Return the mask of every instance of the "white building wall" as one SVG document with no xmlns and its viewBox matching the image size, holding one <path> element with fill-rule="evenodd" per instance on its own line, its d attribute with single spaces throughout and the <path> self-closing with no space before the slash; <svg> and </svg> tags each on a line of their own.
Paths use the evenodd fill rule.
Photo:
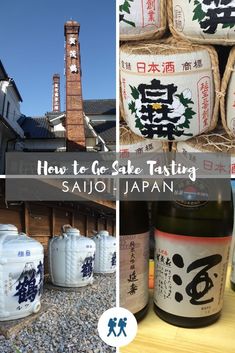
<svg viewBox="0 0 235 353">
<path fill-rule="evenodd" d="M 116 115 L 87 115 L 91 121 L 116 121 Z"/>
<path fill-rule="evenodd" d="M 24 132 L 18 123 L 18 119 L 21 117 L 20 106 L 20 102 L 19 98 L 11 81 L 5 80 L 0 82 L 0 174 L 5 174 L 5 156 L 6 152 L 14 150 L 17 135 L 23 138 L 24 136 Z M 7 106 L 8 108 L 8 115 L 7 112 Z"/>
<path fill-rule="evenodd" d="M 20 107 L 20 103 L 19 99 L 11 82 L 5 81 L 1 81 L 0 84 L 0 114 L 12 128 L 16 133 L 22 137 L 24 136 L 24 133 L 17 121 L 21 116 Z M 7 111 L 8 109 L 8 113 L 7 115 Z"/>
<path fill-rule="evenodd" d="M 38 150 L 43 151 L 53 151 L 53 150 L 57 151 L 61 150 L 65 150 L 66 146 L 65 139 L 47 139 L 49 140 L 43 139 L 26 139 L 24 142 L 24 149 L 26 149 L 36 151 Z"/>
<path fill-rule="evenodd" d="M 53 129 L 54 132 L 63 131 L 65 131 L 65 129 L 62 123 L 59 124 L 54 126 Z"/>
<path fill-rule="evenodd" d="M 4 81 L 0 81 L 0 115 L 3 115 L 3 108 L 4 98 L 3 85 Z"/>
<path fill-rule="evenodd" d="M 15 141 L 14 142 L 15 137 L 14 133 L 1 122 L 0 123 L 0 175 L 5 174 L 5 155 L 8 148 L 8 151 L 12 151 L 14 149 L 14 145 Z"/>
</svg>

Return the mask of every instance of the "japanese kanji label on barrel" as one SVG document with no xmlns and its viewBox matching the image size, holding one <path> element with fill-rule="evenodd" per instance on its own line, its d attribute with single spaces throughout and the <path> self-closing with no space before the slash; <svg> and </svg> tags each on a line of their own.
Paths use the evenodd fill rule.
<svg viewBox="0 0 235 353">
<path fill-rule="evenodd" d="M 149 250 L 149 233 L 145 233 L 143 234 L 132 235 L 126 236 L 120 236 L 120 306 L 125 308 L 132 312 L 132 313 L 136 313 L 143 309 L 147 305 L 148 301 L 148 272 Z"/>
<path fill-rule="evenodd" d="M 120 151 L 122 154 L 127 153 L 135 153 L 138 155 L 140 155 L 146 152 L 161 152 L 162 150 L 162 145 L 159 141 L 149 140 L 147 139 L 145 140 L 130 144 L 120 144 Z"/>
<path fill-rule="evenodd" d="M 172 314 L 185 317 L 203 317 L 213 315 L 221 310 L 223 303 L 223 296 L 225 284 L 231 237 L 223 237 L 219 238 L 211 237 L 195 237 L 175 235 L 156 231 L 155 266 L 155 286 L 154 303 L 161 309 Z"/>
<path fill-rule="evenodd" d="M 172 7 L 170 11 L 174 12 L 170 15 L 170 19 L 173 14 L 173 32 L 176 31 L 177 33 L 197 42 L 200 42 L 216 44 L 231 44 L 235 43 L 235 0 L 172 0 Z"/>
<path fill-rule="evenodd" d="M 119 0 L 119 11 L 120 31 L 120 35 L 121 39 L 126 40 L 130 37 L 139 37 L 140 35 L 144 38 L 145 33 L 147 36 L 149 33 L 153 35 L 157 35 L 158 31 L 162 31 L 162 27 L 165 22 L 165 13 L 163 19 L 162 13 L 164 7 L 165 10 L 165 5 L 162 3 L 166 0 Z M 125 36 L 125 38 L 121 37 Z"/>
<path fill-rule="evenodd" d="M 190 161 L 202 171 L 208 174 L 212 174 L 216 173 L 218 175 L 223 176 L 231 174 L 231 179 L 235 173 L 235 143 L 234 138 L 228 135 L 222 128 L 218 128 L 211 133 L 198 136 L 194 138 L 184 142 L 178 142 L 176 148 L 177 152 L 182 153 L 186 160 L 186 164 Z M 197 156 L 202 156 L 202 153 L 206 154 L 204 158 L 197 158 Z"/>
<path fill-rule="evenodd" d="M 148 139 L 155 139 L 173 141 L 183 141 L 209 130 L 212 119 L 215 100 L 213 75 L 210 54 L 205 50 L 189 51 L 185 53 L 162 55 L 151 54 L 147 55 L 134 55 L 121 49 L 120 59 L 121 79 L 121 89 L 125 119 L 131 130 L 136 134 Z"/>
</svg>

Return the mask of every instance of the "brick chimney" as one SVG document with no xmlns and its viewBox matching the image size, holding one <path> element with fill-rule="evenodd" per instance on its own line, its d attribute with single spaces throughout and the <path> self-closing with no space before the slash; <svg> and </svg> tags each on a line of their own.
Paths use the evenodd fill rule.
<svg viewBox="0 0 235 353">
<path fill-rule="evenodd" d="M 81 78 L 80 52 L 79 35 L 80 25 L 75 21 L 69 21 L 65 23 L 65 61 L 66 89 L 66 144 L 68 152 L 85 151 L 85 132 L 84 128 L 83 105 L 82 95 Z"/>
<path fill-rule="evenodd" d="M 54 74 L 53 77 L 53 89 L 52 106 L 52 111 L 55 112 L 59 112 L 61 111 L 60 100 L 60 75 L 58 74 Z"/>
</svg>

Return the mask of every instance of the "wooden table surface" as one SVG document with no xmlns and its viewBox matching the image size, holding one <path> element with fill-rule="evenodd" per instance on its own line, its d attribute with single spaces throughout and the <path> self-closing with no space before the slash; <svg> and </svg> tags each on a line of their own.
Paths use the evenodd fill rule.
<svg viewBox="0 0 235 353">
<path fill-rule="evenodd" d="M 186 329 L 177 327 L 166 323 L 159 318 L 153 311 L 152 304 L 145 319 L 140 322 L 137 335 L 134 341 L 127 346 L 120 349 L 120 353 L 235 353 L 235 293 L 230 288 L 229 280 L 228 279 L 225 293 L 224 304 L 222 314 L 219 320 L 210 326 L 198 329 Z M 152 303 L 152 292 L 150 300 Z"/>
</svg>

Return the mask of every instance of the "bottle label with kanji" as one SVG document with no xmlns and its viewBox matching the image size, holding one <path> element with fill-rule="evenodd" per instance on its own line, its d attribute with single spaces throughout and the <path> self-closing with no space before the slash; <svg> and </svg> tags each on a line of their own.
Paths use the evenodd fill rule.
<svg viewBox="0 0 235 353">
<path fill-rule="evenodd" d="M 168 313 L 179 316 L 184 317 L 196 318 L 209 316 L 217 313 L 222 309 L 224 292 L 231 239 L 231 236 L 219 237 L 195 237 L 165 233 L 158 230 L 156 231 L 155 254 L 155 279 L 154 302 L 156 306 Z"/>
<path fill-rule="evenodd" d="M 142 233 L 144 234 L 130 235 L 120 236 L 120 306 L 125 308 L 132 312 L 133 314 L 138 312 L 146 306 L 148 302 L 148 273 L 149 251 L 149 233 Z"/>
<path fill-rule="evenodd" d="M 232 264 L 231 275 L 230 279 L 233 284 L 235 284 L 235 249 L 234 247 L 233 253 Z"/>
</svg>

